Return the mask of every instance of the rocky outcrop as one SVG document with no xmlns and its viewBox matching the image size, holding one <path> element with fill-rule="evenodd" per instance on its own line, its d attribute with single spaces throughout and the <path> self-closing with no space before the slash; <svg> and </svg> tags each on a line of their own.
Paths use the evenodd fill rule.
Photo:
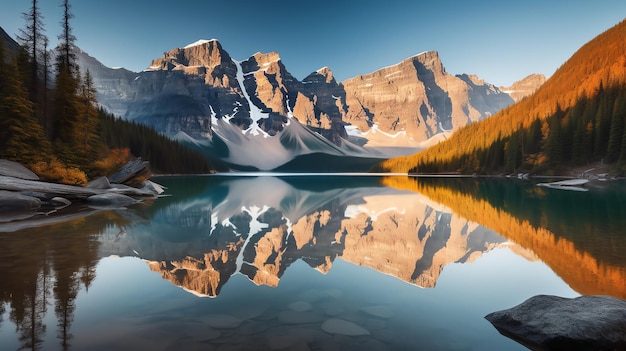
<svg viewBox="0 0 626 351">
<path fill-rule="evenodd" d="M 25 167 L 20 164 L 16 162 L 2 159 L 0 159 L 0 176 L 5 176 L 23 179 L 30 180 L 39 180 L 39 177 L 34 173 Z"/>
<path fill-rule="evenodd" d="M 506 93 L 517 102 L 525 97 L 529 96 L 533 93 L 546 81 L 546 77 L 541 74 L 531 74 L 523 79 L 515 82 L 509 87 L 500 87 L 500 91 L 501 90 Z"/>
<path fill-rule="evenodd" d="M 80 70 L 83 75 L 87 72 L 91 75 L 96 93 L 96 97 L 101 104 L 112 113 L 118 115 L 123 115 L 129 104 L 134 100 L 136 95 L 132 83 L 139 75 L 123 68 L 110 68 L 105 66 L 99 61 L 77 47 L 73 48 Z M 57 52 L 53 50 L 51 53 L 53 59 Z"/>
<path fill-rule="evenodd" d="M 108 86 L 116 81 L 108 77 L 113 74 L 99 69 L 92 72 L 99 87 L 99 100 L 102 105 L 125 118 L 149 125 L 170 136 L 183 132 L 197 139 L 210 139 L 215 120 L 222 119 L 238 127 L 245 133 L 258 127 L 270 136 L 280 132 L 290 116 L 297 118 L 299 122 L 324 136 L 338 146 L 348 139 L 364 145 L 372 135 L 367 133 L 373 129 L 392 136 L 403 135 L 403 140 L 418 143 L 444 131 L 453 130 L 491 115 L 513 102 L 510 96 L 496 87 L 470 75 L 452 76 L 446 72 L 437 52 L 425 52 L 378 71 L 338 82 L 329 68 L 325 67 L 299 81 L 288 72 L 277 53 L 257 53 L 240 62 L 233 60 L 217 40 L 203 40 L 165 52 L 161 58 L 154 59 L 147 69 L 133 76 L 117 79 L 118 87 Z M 398 143 L 398 139 L 387 137 L 382 143 Z M 78 62 L 89 62 L 86 58 Z"/>
<path fill-rule="evenodd" d="M 488 314 L 485 318 L 493 324 L 499 332 L 533 350 L 541 351 L 554 350 L 626 350 L 626 301 L 608 296 L 594 296 L 588 295 L 571 299 L 554 296 L 539 295 L 531 298 L 513 308 Z"/>
<path fill-rule="evenodd" d="M 509 96 L 498 89 L 475 78 L 469 80 L 469 76 L 455 77 L 446 72 L 436 51 L 423 53 L 407 59 L 396 65 L 390 66 L 369 74 L 356 77 L 343 82 L 349 112 L 345 116 L 344 121 L 357 126 L 363 132 L 376 123 L 381 131 L 393 134 L 403 132 L 417 141 L 423 141 L 445 130 L 453 130 L 491 115 L 514 101 Z"/>
<path fill-rule="evenodd" d="M 85 203 L 91 206 L 101 207 L 121 207 L 131 205 L 147 198 L 154 198 L 163 191 L 161 187 L 147 180 L 140 182 L 141 188 L 132 187 L 121 184 L 111 184 L 108 178 L 103 177 L 89 183 L 87 187 L 75 186 L 42 181 L 33 173 L 24 167 L 12 161 L 0 160 L 0 212 L 2 216 L 0 222 L 10 222 L 31 218 L 35 215 L 42 215 L 47 218 L 40 218 L 48 223 L 51 214 L 55 214 L 62 209 L 70 211 L 69 207 L 74 203 Z M 125 166 L 117 174 L 124 175 L 115 177 L 129 182 L 137 176 L 142 176 L 145 172 L 147 165 L 139 160 L 141 167 L 137 167 L 138 162 L 132 162 Z M 35 219 L 32 224 L 36 225 Z"/>
</svg>

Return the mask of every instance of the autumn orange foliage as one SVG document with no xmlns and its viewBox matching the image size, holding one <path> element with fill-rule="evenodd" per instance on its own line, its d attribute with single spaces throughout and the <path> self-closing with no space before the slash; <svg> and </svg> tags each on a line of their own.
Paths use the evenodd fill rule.
<svg viewBox="0 0 626 351">
<path fill-rule="evenodd" d="M 380 170 L 392 172 L 407 172 L 420 164 L 445 163 L 480 150 L 487 149 L 499 139 L 504 138 L 523 128 L 529 128 L 536 119 L 544 120 L 560 109 L 572 107 L 579 99 L 592 97 L 602 86 L 606 87 L 626 84 L 626 19 L 583 46 L 565 63 L 531 96 L 478 123 L 471 124 L 455 132 L 449 139 L 415 155 L 387 160 L 380 165 Z"/>
<path fill-rule="evenodd" d="M 87 183 L 87 177 L 85 173 L 78 168 L 68 167 L 53 157 L 52 159 L 45 161 L 40 161 L 30 165 L 29 168 L 37 175 L 44 180 L 56 182 L 69 185 L 85 186 Z"/>
<path fill-rule="evenodd" d="M 96 161 L 94 166 L 99 174 L 109 175 L 113 173 L 118 169 L 129 161 L 131 157 L 130 150 L 127 148 L 117 148 L 110 151 L 109 155 L 103 160 Z"/>
<path fill-rule="evenodd" d="M 383 184 L 400 189 L 418 192 L 451 209 L 457 214 L 469 220 L 474 221 L 495 231 L 506 238 L 532 251 L 558 275 L 575 290 L 582 294 L 601 294 L 614 296 L 622 299 L 626 298 L 626 267 L 607 264 L 600 261 L 590 254 L 575 247 L 574 243 L 562 237 L 558 237 L 552 232 L 544 228 L 533 226 L 529 221 L 519 219 L 504 211 L 493 206 L 489 202 L 449 188 L 421 183 L 419 179 L 406 177 L 391 177 L 383 179 Z"/>
</svg>

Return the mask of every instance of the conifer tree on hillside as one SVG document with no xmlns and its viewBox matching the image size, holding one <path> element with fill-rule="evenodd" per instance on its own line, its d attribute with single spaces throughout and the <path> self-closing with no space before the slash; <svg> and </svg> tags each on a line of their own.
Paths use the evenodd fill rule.
<svg viewBox="0 0 626 351">
<path fill-rule="evenodd" d="M 74 17 L 70 11 L 71 7 L 68 0 L 64 0 L 63 5 L 62 34 L 59 36 L 60 42 L 57 48 L 56 69 L 56 74 L 54 94 L 54 121 L 52 131 L 52 139 L 55 145 L 56 152 L 60 159 L 67 163 L 75 165 L 79 162 L 76 153 L 77 143 L 80 139 L 80 134 L 79 130 L 80 126 L 80 112 L 78 91 L 80 83 L 78 69 L 75 54 L 71 51 L 76 39 L 72 33 L 72 28 L 69 21 Z"/>
<path fill-rule="evenodd" d="M 14 60 L 12 66 L 0 68 L 2 79 L 0 85 L 0 158 L 4 158 L 25 164 L 29 164 L 50 154 L 50 145 L 40 124 L 33 114 L 33 103 L 28 99 L 28 94 L 18 76 L 18 60 Z M 0 58 L 0 67 L 5 65 Z"/>
<path fill-rule="evenodd" d="M 40 99 L 40 82 L 39 78 L 40 72 L 40 56 L 44 54 L 45 47 L 42 47 L 47 38 L 45 32 L 43 22 L 43 17 L 40 11 L 37 0 L 32 0 L 30 9 L 22 14 L 26 22 L 25 28 L 20 29 L 17 39 L 28 54 L 30 67 L 27 87 L 29 91 L 31 101 L 35 104 L 36 109 L 39 109 Z"/>
<path fill-rule="evenodd" d="M 96 90 L 94 86 L 93 79 L 89 71 L 86 71 L 79 89 L 79 115 L 77 129 L 78 138 L 76 141 L 80 164 L 89 165 L 94 156 L 98 154 L 99 148 L 103 144 L 100 137 L 97 133 L 99 122 L 99 114 L 97 108 Z"/>
</svg>

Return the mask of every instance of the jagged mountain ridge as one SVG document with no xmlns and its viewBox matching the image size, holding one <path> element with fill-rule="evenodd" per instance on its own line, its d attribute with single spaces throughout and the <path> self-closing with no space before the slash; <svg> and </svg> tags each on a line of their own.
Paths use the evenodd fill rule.
<svg viewBox="0 0 626 351">
<path fill-rule="evenodd" d="M 475 77 L 466 75 L 452 76 L 446 72 L 436 52 L 426 52 L 375 72 L 340 82 L 336 81 L 331 70 L 325 67 L 299 81 L 288 72 L 277 53 L 257 53 L 243 61 L 235 61 L 217 40 L 202 40 L 192 44 L 165 52 L 161 58 L 155 59 L 145 71 L 125 76 L 115 80 L 110 79 L 111 74 L 99 69 L 92 73 L 99 91 L 99 101 L 107 109 L 127 119 L 150 125 L 160 132 L 172 136 L 186 134 L 197 140 L 213 140 L 220 123 L 224 121 L 239 128 L 244 135 L 271 137 L 281 133 L 291 116 L 311 131 L 321 134 L 336 146 L 343 147 L 347 140 L 356 145 L 375 146 L 396 146 L 423 147 L 425 141 L 487 117 L 514 101 L 498 88 Z M 385 157 L 379 153 L 364 152 L 367 157 Z M 268 165 L 258 164 L 251 165 L 261 169 L 270 169 Z M 246 159 L 253 159 L 255 155 L 247 155 Z M 81 65 L 85 59 L 78 55 Z M 230 143 L 221 139 L 218 144 Z"/>
<path fill-rule="evenodd" d="M 411 153 L 444 138 L 457 128 L 490 115 L 510 102 L 507 94 L 473 76 L 461 75 L 454 77 L 446 73 L 436 52 L 424 53 L 369 74 L 338 82 L 329 68 L 325 67 L 299 81 L 288 72 L 277 53 L 257 53 L 243 61 L 236 61 L 223 49 L 217 40 L 202 40 L 184 47 L 171 50 L 152 62 L 146 70 L 136 73 L 120 68 L 108 68 L 79 48 L 74 48 L 82 71 L 89 70 L 93 78 L 100 104 L 114 114 L 148 125 L 169 136 L 194 142 L 208 154 L 216 158 L 216 149 L 225 149 L 230 158 L 225 161 L 235 165 L 238 160 L 255 160 L 259 151 L 251 146 L 232 149 L 230 141 L 219 138 L 219 125 L 225 121 L 241 130 L 244 135 L 268 137 L 282 133 L 291 116 L 313 133 L 306 139 L 316 140 L 315 133 L 324 136 L 330 143 L 319 149 L 301 151 L 340 156 L 379 158 L 393 156 L 372 147 L 402 146 L 411 148 L 400 152 Z M 271 170 L 274 165 L 288 162 L 303 155 L 283 147 L 284 157 L 268 164 L 256 162 L 244 164 L 251 169 Z M 7 35 L 3 40 L 10 48 L 17 44 Z M 247 154 L 232 157 L 243 150 Z M 354 83 L 362 80 L 369 80 L 363 84 Z"/>
</svg>

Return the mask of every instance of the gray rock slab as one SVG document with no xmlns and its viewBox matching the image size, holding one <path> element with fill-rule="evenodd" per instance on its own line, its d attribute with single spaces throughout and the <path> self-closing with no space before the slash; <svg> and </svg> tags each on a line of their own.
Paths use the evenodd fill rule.
<svg viewBox="0 0 626 351">
<path fill-rule="evenodd" d="M 92 189 L 78 186 L 74 186 L 61 184 L 29 180 L 12 177 L 0 176 L 0 190 L 16 191 L 21 192 L 26 191 L 39 192 L 49 194 L 56 196 L 61 196 L 69 198 L 86 198 L 92 195 L 100 194 L 104 192 L 104 190 L 98 189 Z"/>
<path fill-rule="evenodd" d="M 288 308 L 293 311 L 300 312 L 308 311 L 312 309 L 312 305 L 310 303 L 303 301 L 297 301 L 288 305 Z"/>
<path fill-rule="evenodd" d="M 340 319 L 334 318 L 325 321 L 322 325 L 322 330 L 326 331 L 327 333 L 344 335 L 351 336 L 357 336 L 370 335 L 369 331 L 352 322 Z"/>
<path fill-rule="evenodd" d="M 107 191 L 125 195 L 139 197 L 156 197 L 157 194 L 151 191 L 137 188 L 122 184 L 111 184 L 111 188 Z"/>
<path fill-rule="evenodd" d="M 108 178 L 103 176 L 98 178 L 91 181 L 87 184 L 87 187 L 93 189 L 110 189 L 111 185 Z"/>
<path fill-rule="evenodd" d="M 281 323 L 290 324 L 304 324 L 320 322 L 322 319 L 321 314 L 311 311 L 300 312 L 289 310 L 287 310 L 280 313 L 278 317 Z"/>
<path fill-rule="evenodd" d="M 393 313 L 388 307 L 384 306 L 367 306 L 369 307 L 364 307 L 360 310 L 372 316 L 384 319 L 387 319 L 393 316 Z"/>
<path fill-rule="evenodd" d="M 159 195 L 165 192 L 166 187 L 163 186 L 159 184 L 149 180 L 147 180 L 143 182 L 143 187 L 142 185 L 141 190 L 152 193 L 156 195 Z"/>
<path fill-rule="evenodd" d="M 533 350 L 626 350 L 626 301 L 608 296 L 583 296 L 572 299 L 547 295 L 537 295 L 510 309 L 490 313 L 485 318 L 502 334 Z"/>
<path fill-rule="evenodd" d="M 0 159 L 0 175 L 12 177 L 29 180 L 39 180 L 39 177 L 34 173 L 25 167 L 20 164 L 19 163 L 3 159 Z"/>
<path fill-rule="evenodd" d="M 50 199 L 50 203 L 54 206 L 68 206 L 72 204 L 73 203 L 69 200 L 62 197 L 52 197 L 54 198 Z"/>
<path fill-rule="evenodd" d="M 129 196 L 123 194 L 113 193 L 105 193 L 91 196 L 87 198 L 87 202 L 92 205 L 99 206 L 114 206 L 119 207 L 128 206 L 134 204 L 138 202 L 137 200 Z"/>
<path fill-rule="evenodd" d="M 140 158 L 129 162 L 123 166 L 116 172 L 109 177 L 110 182 L 119 184 L 124 183 L 139 175 L 149 171 L 149 161 L 144 161 Z"/>
<path fill-rule="evenodd" d="M 0 190 L 0 212 L 8 212 L 17 211 L 32 210 L 40 208 L 41 204 L 41 200 L 37 198 L 9 191 L 4 191 Z"/>
</svg>

